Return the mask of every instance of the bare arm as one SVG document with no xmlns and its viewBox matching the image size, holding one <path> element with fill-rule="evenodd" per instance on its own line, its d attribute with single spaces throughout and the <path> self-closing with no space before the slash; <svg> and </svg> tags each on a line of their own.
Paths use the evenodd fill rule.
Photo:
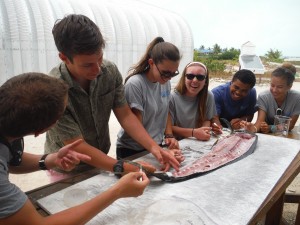
<svg viewBox="0 0 300 225">
<path fill-rule="evenodd" d="M 173 137 L 173 138 L 165 138 L 165 142 L 169 149 L 179 149 L 179 144 L 177 140 Z M 165 134 L 170 135 L 172 135 L 173 136 L 172 126 L 172 121 L 170 113 L 168 113 L 168 116 L 166 125 Z"/>
<path fill-rule="evenodd" d="M 46 158 L 45 161 L 46 168 L 50 169 L 55 167 L 59 167 L 60 169 L 68 171 L 73 169 L 76 165 L 80 163 L 80 161 L 88 162 L 90 159 L 90 157 L 84 154 L 81 154 L 75 151 L 74 151 L 76 147 L 77 146 L 84 141 L 80 139 L 63 147 L 56 153 L 49 154 Z M 39 165 L 39 163 L 38 163 L 42 156 L 28 153 L 24 152 L 22 156 L 22 161 L 20 165 L 16 167 L 12 166 L 10 166 L 10 172 L 13 173 L 26 173 L 33 172 L 39 170 L 40 170 Z"/>
<path fill-rule="evenodd" d="M 156 142 L 152 139 L 144 128 L 142 124 L 138 119 L 139 117 L 135 116 L 135 115 L 131 110 L 128 105 L 126 105 L 121 107 L 115 108 L 113 110 L 119 122 L 125 131 L 136 141 L 155 156 L 155 158 L 159 161 L 162 166 L 164 166 L 169 163 L 177 170 L 179 170 L 179 163 L 173 155 L 167 153 L 160 148 Z"/>
<path fill-rule="evenodd" d="M 127 197 L 136 197 L 142 194 L 144 190 L 149 183 L 149 179 L 147 177 L 144 173 L 134 172 L 136 173 L 130 173 L 121 178 L 116 184 L 107 190 L 98 195 L 94 198 L 84 203 L 55 214 L 51 215 L 47 217 L 42 217 L 36 210 L 30 201 L 31 200 L 27 200 L 25 204 L 19 211 L 12 215 L 6 218 L 0 220 L 0 225 L 42 225 L 40 224 L 47 225 L 84 225 L 97 214 L 103 210 L 115 201 L 120 198 Z M 139 181 L 139 179 L 142 175 L 142 181 Z"/>
<path fill-rule="evenodd" d="M 117 160 L 107 155 L 100 150 L 88 144 L 88 143 L 84 141 L 77 146 L 76 145 L 75 151 L 90 156 L 91 160 L 87 161 L 86 163 L 97 168 L 99 168 L 108 171 L 113 171 L 113 167 L 116 162 L 117 164 Z M 126 163 L 124 163 L 124 170 L 125 172 L 134 171 L 139 171 L 139 168 L 130 164 Z M 64 143 L 66 144 L 71 143 L 76 140 L 80 139 L 83 137 L 79 137 L 71 140 L 65 140 Z"/>
</svg>

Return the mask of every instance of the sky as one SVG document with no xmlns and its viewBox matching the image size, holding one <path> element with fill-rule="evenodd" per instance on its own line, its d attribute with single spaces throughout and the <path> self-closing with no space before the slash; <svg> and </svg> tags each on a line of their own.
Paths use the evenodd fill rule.
<svg viewBox="0 0 300 225">
<path fill-rule="evenodd" d="M 300 0 L 140 0 L 168 10 L 180 15 L 189 25 L 193 34 L 194 44 L 194 48 L 199 48 L 202 44 L 207 48 L 217 44 L 224 48 L 232 48 L 240 49 L 243 44 L 250 40 L 255 46 L 256 54 L 261 56 L 266 54 L 271 49 L 280 51 L 284 57 L 300 57 Z"/>
</svg>

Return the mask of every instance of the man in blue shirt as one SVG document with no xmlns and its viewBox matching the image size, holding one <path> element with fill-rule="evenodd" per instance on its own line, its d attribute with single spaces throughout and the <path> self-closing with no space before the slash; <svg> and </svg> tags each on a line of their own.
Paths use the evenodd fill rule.
<svg viewBox="0 0 300 225">
<path fill-rule="evenodd" d="M 220 123 L 219 118 L 224 118 L 229 121 L 233 129 L 240 129 L 240 122 L 243 120 L 251 122 L 256 111 L 256 101 L 257 97 L 255 87 L 256 79 L 254 73 L 249 70 L 243 69 L 236 72 L 233 77 L 231 82 L 217 86 L 212 91 L 214 95 L 217 112 L 218 116 L 214 119 L 219 125 Z"/>
</svg>

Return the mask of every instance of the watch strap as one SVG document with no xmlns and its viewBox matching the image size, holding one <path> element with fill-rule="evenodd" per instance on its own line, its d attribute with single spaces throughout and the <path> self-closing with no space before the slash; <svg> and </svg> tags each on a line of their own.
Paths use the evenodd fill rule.
<svg viewBox="0 0 300 225">
<path fill-rule="evenodd" d="M 46 163 L 45 165 L 45 160 L 48 155 L 49 154 L 44 154 L 39 161 L 39 166 L 40 170 L 47 170 Z"/>
</svg>

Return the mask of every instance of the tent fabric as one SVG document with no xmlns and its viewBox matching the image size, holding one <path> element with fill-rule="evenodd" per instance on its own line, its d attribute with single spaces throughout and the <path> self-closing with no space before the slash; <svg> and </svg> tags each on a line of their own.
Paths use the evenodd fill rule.
<svg viewBox="0 0 300 225">
<path fill-rule="evenodd" d="M 189 26 L 181 16 L 168 10 L 164 9 L 136 0 L 82 0 L 0 0 L 0 85 L 11 77 L 18 74 L 31 71 L 48 73 L 59 61 L 58 54 L 52 35 L 52 28 L 56 20 L 62 18 L 67 14 L 73 13 L 86 15 L 98 25 L 106 41 L 106 46 L 104 50 L 104 57 L 116 63 L 124 78 L 129 68 L 138 61 L 145 51 L 147 46 L 155 37 L 160 36 L 179 47 L 182 57 L 179 70 L 182 72 L 184 65 L 193 60 L 193 38 L 191 30 Z"/>
</svg>

